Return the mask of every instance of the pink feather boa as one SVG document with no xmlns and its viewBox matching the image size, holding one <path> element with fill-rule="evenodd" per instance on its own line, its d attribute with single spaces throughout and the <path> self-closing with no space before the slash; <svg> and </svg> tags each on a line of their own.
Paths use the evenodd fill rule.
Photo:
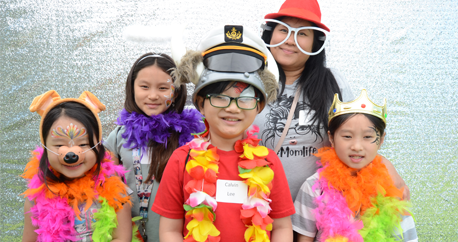
<svg viewBox="0 0 458 242">
<path fill-rule="evenodd" d="M 325 239 L 338 236 L 342 236 L 349 239 L 348 241 L 357 242 L 362 242 L 364 241 L 358 230 L 362 229 L 364 225 L 362 221 L 352 221 L 348 218 L 352 218 L 353 212 L 348 207 L 347 203 L 341 192 L 332 187 L 325 178 L 321 178 L 313 187 L 314 190 L 318 186 L 322 191 L 322 195 L 316 198 L 315 202 L 317 205 L 315 212 L 316 223 L 317 229 L 321 231 L 321 238 Z"/>
<path fill-rule="evenodd" d="M 66 197 L 60 197 L 56 196 L 52 198 L 46 198 L 46 192 L 48 189 L 40 177 L 41 172 L 37 169 L 34 176 L 29 181 L 28 186 L 29 190 L 34 190 L 37 192 L 28 195 L 28 199 L 35 202 L 30 211 L 32 214 L 31 219 L 34 226 L 38 227 L 38 229 L 34 231 L 38 234 L 37 241 L 55 242 L 58 241 L 75 241 L 79 240 L 76 230 L 74 228 L 75 213 L 72 207 L 69 205 Z M 107 177 L 118 175 L 122 176 L 127 172 L 122 166 L 116 165 L 112 162 L 102 162 L 100 172 L 95 183 L 98 186 L 103 186 Z M 34 159 L 40 160 L 44 151 L 42 147 L 37 147 L 33 152 L 35 155 Z M 104 160 L 111 160 L 111 155 L 107 152 L 105 155 Z M 96 194 L 94 199 L 98 199 L 98 194 Z M 94 186 L 94 191 L 96 191 L 96 186 Z"/>
</svg>

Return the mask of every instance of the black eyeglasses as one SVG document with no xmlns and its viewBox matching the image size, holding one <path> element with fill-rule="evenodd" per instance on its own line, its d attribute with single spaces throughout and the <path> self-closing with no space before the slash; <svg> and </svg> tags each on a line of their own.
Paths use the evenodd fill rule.
<svg viewBox="0 0 458 242">
<path fill-rule="evenodd" d="M 210 103 L 213 107 L 220 108 L 224 108 L 229 107 L 233 99 L 234 101 L 235 99 L 237 107 L 244 110 L 251 110 L 257 107 L 257 104 L 260 100 L 260 98 L 254 97 L 248 97 L 244 96 L 238 97 L 231 97 L 226 95 L 220 94 L 207 94 L 205 97 L 209 99 Z"/>
</svg>

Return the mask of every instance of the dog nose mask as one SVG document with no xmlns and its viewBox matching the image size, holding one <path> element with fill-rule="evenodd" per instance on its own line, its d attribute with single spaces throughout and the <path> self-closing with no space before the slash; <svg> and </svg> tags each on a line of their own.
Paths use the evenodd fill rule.
<svg viewBox="0 0 458 242">
<path fill-rule="evenodd" d="M 58 149 L 59 159 L 60 163 L 63 164 L 77 164 L 83 161 L 85 157 L 85 155 L 81 147 L 77 146 L 70 147 L 70 148 L 66 146 L 63 146 Z"/>
<path fill-rule="evenodd" d="M 59 148 L 57 153 L 51 150 L 43 144 L 42 144 L 44 148 L 50 152 L 58 156 L 59 156 L 59 162 L 64 165 L 69 164 L 73 164 L 82 162 L 85 158 L 85 153 L 93 149 L 98 146 L 101 142 L 99 142 L 89 149 L 83 151 L 81 147 L 77 146 L 70 147 L 64 146 L 62 146 Z"/>
<path fill-rule="evenodd" d="M 79 160 L 79 156 L 72 152 L 70 152 L 66 154 L 63 159 L 65 163 L 71 164 L 75 163 Z"/>
</svg>

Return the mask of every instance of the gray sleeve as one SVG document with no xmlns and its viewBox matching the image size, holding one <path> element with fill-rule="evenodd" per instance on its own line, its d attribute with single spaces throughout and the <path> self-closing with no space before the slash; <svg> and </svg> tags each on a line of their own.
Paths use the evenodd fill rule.
<svg viewBox="0 0 458 242">
<path fill-rule="evenodd" d="M 402 216 L 401 226 L 402 230 L 402 238 L 400 235 L 399 231 L 394 231 L 393 235 L 396 239 L 397 241 L 412 242 L 418 242 L 418 238 L 417 233 L 415 226 L 414 220 L 412 216 Z"/>
<path fill-rule="evenodd" d="M 120 150 L 123 144 L 122 139 L 122 135 L 124 131 L 124 130 L 123 126 L 117 126 L 109 135 L 104 141 L 103 144 L 107 150 L 108 149 L 111 153 L 112 152 L 115 157 L 118 157 L 120 154 Z"/>
<path fill-rule="evenodd" d="M 314 213 L 314 209 L 316 208 L 316 204 L 314 202 L 315 198 L 319 195 L 320 191 L 316 189 L 312 189 L 312 187 L 318 178 L 318 173 L 315 173 L 304 182 L 299 191 L 296 197 L 294 204 L 296 212 L 291 218 L 292 220 L 293 230 L 303 235 L 310 237 L 315 237 L 317 232 L 316 221 Z"/>
<path fill-rule="evenodd" d="M 344 102 L 346 102 L 354 100 L 355 98 L 351 90 L 351 88 L 347 81 L 346 80 L 340 72 L 333 68 L 330 68 L 330 69 L 336 80 L 340 90 L 342 97 L 338 97 Z"/>
</svg>

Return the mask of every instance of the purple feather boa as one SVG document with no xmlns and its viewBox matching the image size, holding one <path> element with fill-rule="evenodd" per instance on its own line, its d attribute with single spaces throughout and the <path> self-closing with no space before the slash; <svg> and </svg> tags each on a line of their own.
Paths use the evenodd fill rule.
<svg viewBox="0 0 458 242">
<path fill-rule="evenodd" d="M 121 136 L 127 141 L 122 147 L 131 149 L 138 148 L 146 148 L 150 140 L 153 140 L 159 143 L 167 145 L 167 140 L 170 136 L 172 131 L 180 133 L 179 142 L 179 146 L 182 146 L 193 139 L 192 134 L 201 132 L 206 128 L 202 120 L 202 116 L 196 109 L 184 109 L 181 114 L 174 112 L 163 114 L 154 115 L 149 117 L 135 112 L 130 113 L 123 109 L 118 118 L 116 124 L 121 125 L 125 127 L 125 131 Z"/>
</svg>

